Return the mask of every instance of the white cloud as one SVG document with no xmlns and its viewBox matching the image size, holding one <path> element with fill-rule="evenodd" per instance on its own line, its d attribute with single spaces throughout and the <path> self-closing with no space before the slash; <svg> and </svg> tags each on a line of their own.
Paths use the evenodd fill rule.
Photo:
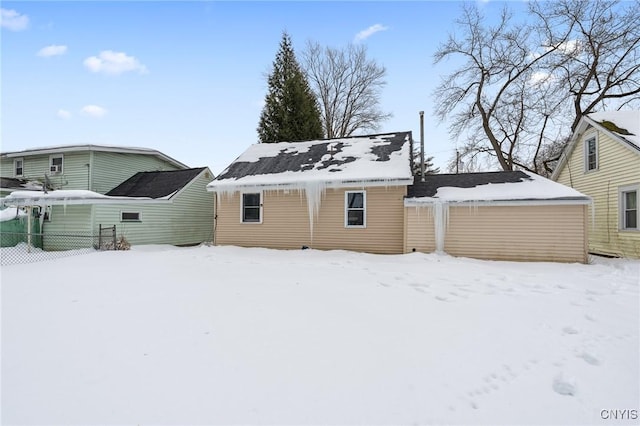
<svg viewBox="0 0 640 426">
<path fill-rule="evenodd" d="M 378 32 L 387 30 L 389 28 L 380 24 L 376 24 L 369 27 L 368 28 L 357 33 L 355 37 L 355 41 L 362 41 L 366 39 L 372 35 Z"/>
<path fill-rule="evenodd" d="M 24 30 L 28 27 L 29 21 L 28 16 L 19 13 L 14 10 L 0 8 L 0 27 L 6 28 L 12 31 L 19 31 Z"/>
<path fill-rule="evenodd" d="M 553 74 L 545 72 L 539 71 L 537 71 L 532 74 L 529 79 L 530 84 L 536 86 L 534 85 L 548 84 L 553 82 L 555 78 Z"/>
<path fill-rule="evenodd" d="M 63 45 L 51 45 L 41 49 L 37 52 L 37 56 L 44 57 L 49 57 L 66 54 L 67 50 L 67 46 Z"/>
<path fill-rule="evenodd" d="M 105 108 L 95 105 L 87 105 L 83 107 L 81 111 L 84 115 L 96 118 L 100 118 L 107 114 L 107 110 Z"/>
<path fill-rule="evenodd" d="M 71 112 L 68 111 L 63 109 L 59 109 L 56 114 L 58 118 L 65 120 L 70 119 L 72 116 Z"/>
<path fill-rule="evenodd" d="M 117 75 L 131 71 L 136 71 L 141 74 L 148 73 L 147 68 L 134 57 L 130 56 L 123 52 L 116 52 L 109 50 L 100 52 L 99 56 L 92 56 L 84 60 L 84 64 L 86 68 L 93 72 L 113 75 Z"/>
<path fill-rule="evenodd" d="M 568 40 L 564 42 L 558 44 L 553 47 L 557 47 L 558 51 L 566 55 L 574 56 L 580 53 L 581 48 L 579 41 L 574 39 L 575 40 Z M 545 47 L 545 50 L 548 51 L 552 49 L 551 45 Z"/>
</svg>

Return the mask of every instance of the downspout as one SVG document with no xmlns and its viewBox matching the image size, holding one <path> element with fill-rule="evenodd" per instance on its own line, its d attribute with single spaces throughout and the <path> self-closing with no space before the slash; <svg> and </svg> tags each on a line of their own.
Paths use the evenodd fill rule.
<svg viewBox="0 0 640 426">
<path fill-rule="evenodd" d="M 421 181 L 424 182 L 425 180 L 425 170 L 424 139 L 424 111 L 419 111 L 420 121 L 420 161 Z"/>
<path fill-rule="evenodd" d="M 93 191 L 93 178 L 94 158 L 94 151 L 90 149 L 89 154 L 89 163 L 87 166 L 89 170 L 88 171 L 88 190 Z"/>
</svg>

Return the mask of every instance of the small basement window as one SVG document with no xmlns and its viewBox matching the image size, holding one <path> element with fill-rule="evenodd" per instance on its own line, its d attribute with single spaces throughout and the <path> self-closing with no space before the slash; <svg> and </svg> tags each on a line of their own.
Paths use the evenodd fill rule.
<svg viewBox="0 0 640 426">
<path fill-rule="evenodd" d="M 261 193 L 242 193 L 242 204 L 241 219 L 242 223 L 261 223 L 262 204 L 261 203 Z"/>
<path fill-rule="evenodd" d="M 358 227 L 362 228 L 366 227 L 366 191 L 345 191 L 345 227 Z"/>
<path fill-rule="evenodd" d="M 593 136 L 585 141 L 584 149 L 585 155 L 585 171 L 590 171 L 598 169 L 598 159 L 597 144 L 597 140 L 595 136 Z"/>
<path fill-rule="evenodd" d="M 121 222 L 139 222 L 141 221 L 141 217 L 140 212 L 121 212 Z"/>
<path fill-rule="evenodd" d="M 24 173 L 24 161 L 22 158 L 18 158 L 14 160 L 14 176 L 17 177 L 22 177 Z"/>
</svg>

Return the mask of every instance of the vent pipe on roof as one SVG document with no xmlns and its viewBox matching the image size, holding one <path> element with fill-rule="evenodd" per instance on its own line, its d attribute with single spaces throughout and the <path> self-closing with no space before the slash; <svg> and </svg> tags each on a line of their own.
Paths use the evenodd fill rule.
<svg viewBox="0 0 640 426">
<path fill-rule="evenodd" d="M 421 181 L 424 182 L 425 180 L 425 166 L 424 143 L 424 111 L 419 111 L 420 121 L 420 161 Z"/>
</svg>

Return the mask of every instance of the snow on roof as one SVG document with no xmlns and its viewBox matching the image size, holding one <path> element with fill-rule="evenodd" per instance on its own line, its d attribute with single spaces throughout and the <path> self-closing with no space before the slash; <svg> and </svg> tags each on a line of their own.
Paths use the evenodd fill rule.
<svg viewBox="0 0 640 426">
<path fill-rule="evenodd" d="M 31 180 L 19 178 L 0 177 L 0 190 L 8 191 L 23 190 L 43 190 L 43 184 L 36 180 Z"/>
<path fill-rule="evenodd" d="M 640 111 L 607 111 L 588 114 L 587 117 L 596 122 L 621 138 L 640 148 Z"/>
<path fill-rule="evenodd" d="M 138 198 L 119 196 L 109 196 L 86 190 L 57 190 L 48 192 L 38 191 L 14 191 L 4 198 L 0 198 L 0 206 L 40 206 L 63 205 L 71 205 L 110 204 L 128 202 L 157 202 L 157 200 L 143 197 Z"/>
<path fill-rule="evenodd" d="M 21 210 L 16 207 L 10 207 L 3 210 L 0 210 L 0 222 L 3 222 L 15 219 L 16 218 L 23 217 L 27 215 L 27 213 L 22 210 Z"/>
<path fill-rule="evenodd" d="M 236 187 L 257 186 L 294 186 L 308 182 L 323 182 L 329 185 L 350 182 L 361 182 L 374 181 L 383 182 L 402 181 L 406 184 L 412 180 L 412 174 L 410 168 L 410 132 L 399 132 L 385 134 L 299 142 L 265 143 L 252 145 L 212 182 L 207 187 L 210 191 L 229 190 Z"/>
<path fill-rule="evenodd" d="M 454 202 L 473 202 L 543 200 L 574 200 L 589 201 L 588 197 L 573 189 L 530 172 L 520 171 L 474 173 L 451 175 L 425 175 L 425 182 L 420 182 L 418 177 L 413 185 L 409 187 L 406 204 L 413 204 L 432 203 L 437 201 Z"/>
</svg>

